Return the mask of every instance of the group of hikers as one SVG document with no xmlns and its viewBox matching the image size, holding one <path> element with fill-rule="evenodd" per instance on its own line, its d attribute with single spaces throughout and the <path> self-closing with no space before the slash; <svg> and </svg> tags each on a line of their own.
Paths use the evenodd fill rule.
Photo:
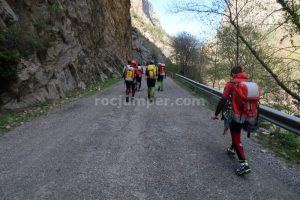
<svg viewBox="0 0 300 200">
<path fill-rule="evenodd" d="M 135 91 L 140 91 L 141 88 L 142 78 L 145 73 L 145 79 L 147 83 L 148 91 L 148 93 L 147 91 L 149 101 L 151 102 L 153 101 L 156 87 L 156 82 L 157 84 L 157 90 L 159 91 L 163 91 L 163 81 L 166 76 L 166 65 L 163 63 L 158 63 L 156 66 L 153 61 L 148 62 L 146 66 L 142 66 L 141 64 L 137 64 L 136 60 L 129 60 L 126 66 L 124 66 L 123 71 L 123 77 L 125 81 L 126 87 L 126 102 L 129 102 L 130 94 L 132 95 L 130 100 L 133 100 L 135 95 Z"/>
<path fill-rule="evenodd" d="M 233 66 L 230 73 L 231 77 L 231 80 L 227 82 L 223 91 L 223 95 L 218 104 L 215 113 L 211 118 L 214 120 L 219 119 L 219 114 L 222 113 L 222 118 L 224 121 L 224 130 L 223 134 L 225 135 L 227 130 L 230 129 L 232 142 L 230 147 L 226 151 L 229 157 L 234 158 L 236 154 L 239 160 L 240 166 L 236 171 L 236 175 L 243 175 L 252 172 L 247 161 L 241 141 L 241 132 L 243 128 L 248 134 L 248 138 L 250 133 L 256 131 L 258 127 L 259 115 L 259 102 L 261 94 L 260 88 L 256 83 L 249 81 L 247 73 L 242 70 L 242 67 L 238 66 Z M 145 73 L 148 89 L 148 98 L 152 103 L 156 84 L 156 81 L 158 86 L 157 89 L 163 91 L 163 80 L 166 75 L 166 65 L 159 62 L 157 67 L 152 60 L 144 67 L 146 68 Z M 143 66 L 137 65 L 135 60 L 130 60 L 123 70 L 123 75 L 126 85 L 126 100 L 128 103 L 130 93 L 132 93 L 132 98 L 134 98 L 136 89 L 140 90 L 143 72 Z"/>
</svg>

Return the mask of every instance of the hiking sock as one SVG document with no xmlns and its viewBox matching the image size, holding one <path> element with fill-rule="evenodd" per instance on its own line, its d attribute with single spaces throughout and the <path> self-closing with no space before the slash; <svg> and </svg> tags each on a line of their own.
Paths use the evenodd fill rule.
<svg viewBox="0 0 300 200">
<path fill-rule="evenodd" d="M 236 174 L 240 176 L 241 175 L 243 175 L 251 172 L 251 170 L 247 162 L 247 160 L 240 160 L 240 168 L 236 170 Z"/>
<path fill-rule="evenodd" d="M 244 166 L 246 167 L 242 167 L 236 170 L 236 174 L 239 176 L 241 176 L 245 174 L 247 174 L 251 172 L 251 170 L 249 166 Z"/>
<path fill-rule="evenodd" d="M 248 164 L 247 160 L 239 160 L 240 165 L 241 167 L 246 166 L 248 166 Z"/>
</svg>

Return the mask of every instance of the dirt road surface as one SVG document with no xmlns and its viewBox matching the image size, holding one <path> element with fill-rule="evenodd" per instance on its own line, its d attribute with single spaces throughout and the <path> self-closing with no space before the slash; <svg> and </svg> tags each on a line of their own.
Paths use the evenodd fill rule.
<svg viewBox="0 0 300 200">
<path fill-rule="evenodd" d="M 275 157 L 272 153 L 263 151 L 261 146 L 243 136 L 243 142 L 252 172 L 242 177 L 235 176 L 234 170 L 238 167 L 238 160 L 228 158 L 224 150 L 230 145 L 230 136 L 222 137 L 222 121 L 212 121 L 209 117 L 212 112 L 200 105 L 191 103 L 194 97 L 171 80 L 166 79 L 164 92 L 156 92 L 156 105 L 141 105 L 143 100 L 147 103 L 145 81 L 141 91 L 137 93 L 135 102 L 140 101 L 139 105 L 126 105 L 118 101 L 124 100 L 124 86 L 121 82 L 98 94 L 80 99 L 66 106 L 52 111 L 48 114 L 14 129 L 0 138 L 0 199 L 107 199 L 150 200 L 168 199 L 172 200 L 217 199 L 253 199 L 257 200 L 276 199 L 284 199 L 293 200 L 300 199 L 300 170 L 289 168 L 285 162 Z"/>
</svg>

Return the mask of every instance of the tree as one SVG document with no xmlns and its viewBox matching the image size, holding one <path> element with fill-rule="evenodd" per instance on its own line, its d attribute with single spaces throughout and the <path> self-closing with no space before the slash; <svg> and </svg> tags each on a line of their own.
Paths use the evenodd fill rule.
<svg viewBox="0 0 300 200">
<path fill-rule="evenodd" d="M 270 65 L 260 56 L 259 52 L 244 35 L 240 28 L 239 23 L 238 25 L 237 20 L 244 7 L 250 2 L 249 0 L 241 1 L 238 7 L 241 9 L 237 9 L 237 4 L 235 4 L 238 0 L 232 1 L 234 0 L 214 0 L 204 3 L 199 3 L 199 1 L 193 0 L 189 0 L 187 1 L 174 1 L 172 5 L 172 11 L 175 13 L 185 12 L 189 13 L 194 14 L 199 18 L 213 21 L 216 19 L 216 15 L 222 16 L 222 20 L 227 22 L 234 28 L 237 35 L 239 39 L 248 49 L 264 69 L 268 72 L 278 85 L 282 89 L 293 98 L 299 102 L 300 102 L 300 96 L 290 88 L 286 82 L 279 78 L 278 74 L 274 71 Z"/>
<path fill-rule="evenodd" d="M 295 2 L 297 1 L 293 0 L 287 0 L 289 1 L 283 0 L 277 0 L 277 1 L 282 7 L 285 12 L 286 10 L 287 16 L 287 20 L 291 21 L 296 27 L 297 31 L 300 32 L 300 5 Z"/>
<path fill-rule="evenodd" d="M 177 35 L 177 36 L 173 38 L 172 46 L 174 50 L 174 54 L 176 62 L 180 65 L 181 69 L 181 73 L 186 76 L 190 71 L 190 69 L 197 55 L 197 50 L 199 46 L 199 41 L 192 35 L 186 32 L 182 32 Z"/>
</svg>

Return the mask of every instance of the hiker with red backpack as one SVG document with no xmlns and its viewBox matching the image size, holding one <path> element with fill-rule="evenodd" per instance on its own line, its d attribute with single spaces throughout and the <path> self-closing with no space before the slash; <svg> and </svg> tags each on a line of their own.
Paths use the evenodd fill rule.
<svg viewBox="0 0 300 200">
<path fill-rule="evenodd" d="M 166 68 L 165 64 L 161 63 L 159 63 L 158 68 L 158 73 L 159 71 L 157 81 L 158 87 L 158 91 L 163 91 L 163 79 L 166 78 Z"/>
<path fill-rule="evenodd" d="M 139 90 L 137 91 L 140 91 L 142 79 L 143 73 L 143 66 L 142 68 L 141 64 L 138 64 L 137 75 L 137 85 L 136 86 L 138 87 L 135 87 Z"/>
<path fill-rule="evenodd" d="M 132 94 L 132 101 L 133 99 L 135 94 L 136 82 L 136 76 L 137 72 L 136 61 L 134 60 L 130 60 L 132 61 L 128 61 L 128 65 L 124 67 L 123 72 L 123 77 L 125 81 L 126 87 L 126 102 L 129 102 L 129 96 L 131 92 Z"/>
<path fill-rule="evenodd" d="M 226 134 L 227 129 L 230 129 L 232 140 L 231 147 L 227 149 L 227 153 L 229 157 L 233 158 L 237 154 L 240 164 L 240 168 L 236 170 L 236 175 L 243 175 L 251 172 L 251 170 L 245 156 L 244 150 L 241 141 L 241 134 L 242 128 L 248 132 L 248 138 L 250 133 L 250 132 L 254 132 L 258 127 L 259 105 L 259 101 L 261 94 L 260 88 L 256 83 L 248 81 L 248 77 L 247 73 L 243 72 L 241 66 L 236 66 L 232 68 L 231 73 L 232 80 L 226 83 L 221 100 L 220 100 L 216 109 L 215 114 L 211 119 L 218 119 L 218 115 L 226 108 L 225 113 L 222 117 L 224 120 L 224 134 Z"/>
</svg>

